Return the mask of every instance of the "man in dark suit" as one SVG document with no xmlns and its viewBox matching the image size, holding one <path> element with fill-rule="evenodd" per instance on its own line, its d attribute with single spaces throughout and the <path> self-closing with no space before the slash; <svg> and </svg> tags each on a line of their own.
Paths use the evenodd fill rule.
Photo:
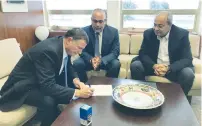
<svg viewBox="0 0 202 126">
<path fill-rule="evenodd" d="M 89 38 L 89 42 L 85 49 L 83 51 L 80 58 L 74 61 L 73 67 L 74 67 L 77 72 L 79 77 L 83 82 L 87 82 L 87 78 L 86 71 L 93 70 L 98 70 L 103 69 L 107 71 L 106 76 L 109 77 L 117 78 L 119 74 L 120 67 L 120 63 L 118 59 L 118 57 L 120 53 L 120 47 L 118 30 L 110 26 L 106 25 L 105 26 L 106 19 L 106 15 L 104 10 L 100 9 L 95 9 L 92 14 L 91 20 L 92 24 L 89 26 L 84 27 L 83 29 L 87 34 Z"/>
<path fill-rule="evenodd" d="M 65 36 L 54 37 L 43 41 L 37 44 L 24 53 L 23 57 L 19 61 L 15 67 L 12 71 L 8 79 L 5 83 L 0 92 L 1 97 L 0 100 L 0 110 L 5 111 L 10 111 L 19 108 L 22 104 L 26 104 L 37 107 L 37 108 L 41 113 L 40 118 L 41 116 L 42 126 L 50 126 L 53 121 L 55 120 L 59 113 L 57 109 L 57 104 L 65 104 L 69 103 L 72 99 L 80 97 L 83 98 L 87 98 L 91 96 L 94 91 L 90 88 L 89 88 L 83 83 L 78 79 L 72 68 L 71 60 L 71 56 L 74 56 L 80 53 L 84 49 L 87 44 L 88 40 L 87 34 L 81 29 L 73 29 L 66 32 Z M 78 89 L 73 89 L 76 87 Z"/>
<path fill-rule="evenodd" d="M 131 72 L 131 77 L 135 79 L 144 80 L 145 75 L 154 75 L 158 76 L 165 77 L 170 80 L 176 82 L 180 84 L 185 94 L 186 95 L 187 95 L 192 86 L 194 78 L 195 78 L 194 73 L 194 69 L 192 63 L 192 56 L 190 47 L 189 36 L 189 32 L 172 24 L 172 15 L 168 12 L 164 11 L 166 12 L 161 12 L 156 16 L 153 29 L 149 29 L 144 32 L 143 41 L 141 48 L 139 52 L 139 56 L 135 58 L 132 60 L 130 68 Z"/>
</svg>

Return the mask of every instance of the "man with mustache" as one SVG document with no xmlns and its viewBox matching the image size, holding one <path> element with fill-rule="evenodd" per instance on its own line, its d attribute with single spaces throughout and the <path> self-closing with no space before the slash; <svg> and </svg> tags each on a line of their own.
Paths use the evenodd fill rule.
<svg viewBox="0 0 202 126">
<path fill-rule="evenodd" d="M 79 77 L 82 82 L 86 82 L 87 78 L 86 71 L 93 70 L 98 70 L 103 69 L 107 71 L 106 76 L 109 77 L 117 78 L 119 74 L 120 67 L 120 63 L 118 59 L 118 57 L 120 53 L 120 47 L 118 30 L 106 24 L 106 14 L 104 10 L 100 9 L 95 9 L 92 14 L 91 20 L 92 24 L 89 26 L 84 27 L 83 29 L 87 34 L 89 38 L 89 42 L 85 49 L 83 51 L 80 58 L 74 61 L 73 68 L 74 66 L 75 71 L 77 71 Z"/>
<path fill-rule="evenodd" d="M 139 56 L 132 60 L 130 68 L 131 72 L 131 76 L 133 79 L 144 80 L 146 75 L 154 75 L 164 77 L 172 81 L 179 83 L 184 91 L 185 95 L 187 95 L 192 86 L 194 78 L 195 78 L 194 73 L 194 68 L 192 62 L 192 56 L 190 47 L 189 36 L 189 32 L 186 30 L 178 27 L 172 24 L 172 16 L 169 12 L 163 11 L 158 14 L 155 19 L 153 28 L 149 29 L 144 32 L 143 41 L 139 52 Z"/>
</svg>

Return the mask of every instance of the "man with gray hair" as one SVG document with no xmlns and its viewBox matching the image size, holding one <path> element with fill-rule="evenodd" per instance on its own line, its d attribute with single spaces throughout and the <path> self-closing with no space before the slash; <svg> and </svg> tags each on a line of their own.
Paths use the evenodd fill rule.
<svg viewBox="0 0 202 126">
<path fill-rule="evenodd" d="M 74 61 L 73 67 L 75 68 L 81 81 L 86 82 L 87 78 L 86 71 L 93 70 L 98 70 L 103 69 L 107 71 L 105 76 L 110 77 L 117 78 L 119 74 L 120 67 L 120 63 L 118 59 L 118 58 L 120 51 L 120 47 L 118 30 L 106 24 L 106 14 L 104 10 L 100 9 L 95 9 L 92 14 L 91 21 L 91 25 L 89 26 L 84 27 L 83 29 L 87 34 L 89 38 L 89 42 L 85 49 L 83 51 L 80 58 Z"/>
<path fill-rule="evenodd" d="M 70 102 L 75 98 L 81 97 L 82 98 L 89 98 L 93 93 L 93 89 L 89 88 L 83 83 L 79 80 L 76 74 L 73 70 L 71 62 L 71 56 L 75 55 L 80 54 L 87 44 L 88 42 L 88 37 L 84 30 L 76 28 L 68 30 L 64 36 L 60 36 L 47 39 L 35 45 L 26 52 L 24 54 L 10 74 L 8 79 L 5 83 L 0 92 L 0 111 L 10 111 L 18 108 L 25 104 L 37 107 L 39 114 L 39 118 L 42 123 L 41 126 L 50 126 L 53 121 L 55 120 L 59 113 L 57 106 L 59 104 L 66 104 Z"/>
<path fill-rule="evenodd" d="M 130 69 L 131 71 L 131 77 L 134 79 L 144 80 L 146 75 L 154 75 L 162 77 L 165 77 L 170 80 L 179 83 L 184 91 L 185 95 L 187 95 L 192 86 L 194 78 L 195 78 L 194 73 L 194 68 L 192 62 L 192 56 L 190 47 L 189 36 L 189 32 L 186 30 L 178 27 L 172 24 L 172 15 L 168 12 L 164 11 L 159 13 L 156 17 L 154 21 L 154 27 L 145 31 L 143 37 L 143 41 L 139 52 L 139 56 L 134 58 L 131 63 Z"/>
</svg>

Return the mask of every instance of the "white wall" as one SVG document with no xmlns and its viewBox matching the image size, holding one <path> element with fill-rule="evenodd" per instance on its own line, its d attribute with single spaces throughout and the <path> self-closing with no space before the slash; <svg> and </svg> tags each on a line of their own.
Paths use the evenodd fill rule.
<svg viewBox="0 0 202 126">
<path fill-rule="evenodd" d="M 202 0 L 200 2 L 200 14 L 199 18 L 200 17 L 199 22 L 200 26 L 199 24 L 199 31 L 201 34 L 202 36 Z"/>
<path fill-rule="evenodd" d="M 200 0 L 199 7 L 200 10 L 197 12 L 197 16 L 198 15 L 195 23 L 196 23 L 195 29 L 198 34 L 202 33 L 202 0 Z"/>
<path fill-rule="evenodd" d="M 108 0 L 107 5 L 107 24 L 116 28 L 119 30 L 120 30 L 121 18 L 121 12 L 120 8 L 121 8 L 120 0 Z"/>
</svg>

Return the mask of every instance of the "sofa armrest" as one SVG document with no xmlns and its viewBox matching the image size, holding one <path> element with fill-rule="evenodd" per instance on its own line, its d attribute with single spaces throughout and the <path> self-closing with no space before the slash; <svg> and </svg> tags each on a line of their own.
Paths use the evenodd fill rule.
<svg viewBox="0 0 202 126">
<path fill-rule="evenodd" d="M 7 81 L 8 77 L 8 76 L 5 77 L 0 79 L 0 89 L 1 89 L 6 81 Z"/>
<path fill-rule="evenodd" d="M 201 70 L 202 60 L 201 60 L 197 58 L 193 58 L 193 64 L 195 68 L 195 73 L 197 74 L 201 74 Z"/>
</svg>

